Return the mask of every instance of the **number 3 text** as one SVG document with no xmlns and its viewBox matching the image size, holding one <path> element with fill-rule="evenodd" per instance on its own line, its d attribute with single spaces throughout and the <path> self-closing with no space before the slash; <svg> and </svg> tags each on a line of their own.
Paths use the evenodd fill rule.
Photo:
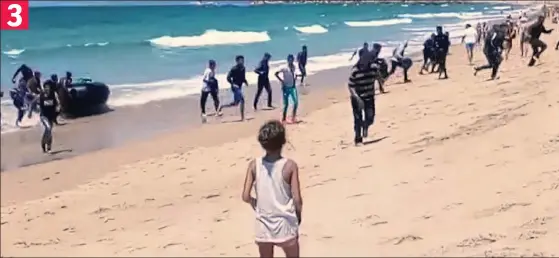
<svg viewBox="0 0 559 258">
<path fill-rule="evenodd" d="M 1 20 L 0 29 L 5 30 L 27 30 L 29 26 L 29 1 L 5 1 L 0 1 L 1 9 Z"/>
</svg>

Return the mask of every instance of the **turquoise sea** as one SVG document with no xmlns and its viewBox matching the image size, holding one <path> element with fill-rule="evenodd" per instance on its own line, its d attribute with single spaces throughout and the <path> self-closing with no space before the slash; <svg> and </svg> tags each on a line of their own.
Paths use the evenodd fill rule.
<svg viewBox="0 0 559 258">
<path fill-rule="evenodd" d="M 1 84 L 4 91 L 12 87 L 11 76 L 18 66 L 24 63 L 42 72 L 44 76 L 54 73 L 62 74 L 71 70 L 76 77 L 87 77 L 110 84 L 112 92 L 109 104 L 113 106 L 142 104 L 151 101 L 198 93 L 201 85 L 199 77 L 209 59 L 216 59 L 220 73 L 225 73 L 233 63 L 234 56 L 240 54 L 245 56 L 249 71 L 258 62 L 264 52 L 270 52 L 273 57 L 272 67 L 279 66 L 289 53 L 297 54 L 302 45 L 308 45 L 311 60 L 308 68 L 311 73 L 347 65 L 351 52 L 365 41 L 383 43 L 386 47 L 386 52 L 403 40 L 410 40 L 410 51 L 418 50 L 425 36 L 432 32 L 436 25 L 442 25 L 451 33 L 451 37 L 458 37 L 465 24 L 500 18 L 509 13 L 519 14 L 522 7 L 497 2 L 464 4 L 320 4 L 286 4 L 252 5 L 242 1 L 230 3 L 226 2 L 200 4 L 174 2 L 163 5 L 138 5 L 130 4 L 119 6 L 104 0 L 105 5 L 31 7 L 30 12 L 30 29 L 26 31 L 1 31 Z M 9 100 L 4 98 L 2 102 L 2 132 L 11 128 L 14 113 Z"/>
</svg>

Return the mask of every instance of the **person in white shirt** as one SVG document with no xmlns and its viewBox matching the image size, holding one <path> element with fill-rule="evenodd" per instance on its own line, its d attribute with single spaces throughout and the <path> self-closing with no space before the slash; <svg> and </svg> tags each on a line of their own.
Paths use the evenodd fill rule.
<svg viewBox="0 0 559 258">
<path fill-rule="evenodd" d="M 473 58 L 473 51 L 476 44 L 476 42 L 478 38 L 478 34 L 475 28 L 473 28 L 470 24 L 466 24 L 466 28 L 464 34 L 462 38 L 462 43 L 465 43 L 465 45 L 467 52 L 469 63 L 472 64 Z"/>
<path fill-rule="evenodd" d="M 404 83 L 412 82 L 410 81 L 408 77 L 408 71 L 411 66 L 411 59 L 405 57 L 405 51 L 408 45 L 408 41 L 405 41 L 396 48 L 393 51 L 393 55 L 391 59 L 391 70 L 389 71 L 389 75 L 391 75 L 395 73 L 397 67 L 401 67 L 403 69 L 404 79 Z"/>
<path fill-rule="evenodd" d="M 289 54 L 287 58 L 287 65 L 283 67 L 275 73 L 276 78 L 280 81 L 282 87 L 283 99 L 283 105 L 282 122 L 286 122 L 295 123 L 298 105 L 298 95 L 296 85 L 296 79 L 297 77 L 295 73 L 294 58 L 293 54 Z M 293 103 L 292 120 L 287 122 L 287 112 L 289 105 L 289 100 L 291 98 Z M 280 72 L 282 75 L 280 78 Z"/>
<path fill-rule="evenodd" d="M 526 28 L 528 24 L 529 19 L 528 21 L 527 14 L 523 13 L 519 20 L 518 26 L 519 30 L 518 34 L 520 35 L 519 40 L 520 38 L 521 57 L 525 57 L 527 54 L 529 50 L 528 51 L 529 44 L 524 44 L 529 42 L 529 37 L 527 34 Z"/>
<path fill-rule="evenodd" d="M 201 92 L 200 104 L 202 121 L 204 124 L 206 121 L 206 104 L 209 94 L 212 98 L 214 103 L 214 107 L 218 116 L 222 115 L 221 114 L 220 107 L 220 103 L 218 93 L 219 93 L 218 82 L 215 76 L 216 62 L 213 60 L 209 60 L 208 64 L 208 68 L 205 69 L 203 76 L 203 82 Z"/>
</svg>

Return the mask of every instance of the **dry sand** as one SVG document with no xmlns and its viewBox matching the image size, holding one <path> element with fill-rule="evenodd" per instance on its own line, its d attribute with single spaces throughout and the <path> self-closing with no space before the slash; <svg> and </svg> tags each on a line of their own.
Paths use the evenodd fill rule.
<svg viewBox="0 0 559 258">
<path fill-rule="evenodd" d="M 464 256 L 559 256 L 559 248 L 559 53 L 552 49 L 558 38 L 556 34 L 544 37 L 551 47 L 537 67 L 526 68 L 527 59 L 520 59 L 517 48 L 503 65 L 500 81 L 487 81 L 489 70 L 473 78 L 472 67 L 465 65 L 463 46 L 451 48 L 449 80 L 439 82 L 434 75 L 420 76 L 413 70 L 412 84 L 389 83 L 389 94 L 378 96 L 376 122 L 372 129 L 373 143 L 358 148 L 353 146 L 351 112 L 343 84 L 332 99 L 324 95 L 322 102 L 335 102 L 304 117 L 305 123 L 288 127 L 290 143 L 285 153 L 299 162 L 302 174 L 304 207 L 301 242 L 303 256 Z M 143 143 L 29 167 L 24 171 L 2 173 L 1 256 L 138 256 L 147 255 L 170 256 L 253 256 L 258 254 L 253 242 L 253 212 L 239 200 L 247 162 L 262 153 L 253 135 L 262 119 L 256 119 L 243 124 L 211 125 L 198 129 L 174 133 Z M 118 168 L 109 167 L 120 159 L 130 159 L 130 153 L 142 152 L 161 153 Z M 204 145 L 202 140 L 215 135 L 222 141 Z M 90 178 L 80 173 L 84 170 L 94 171 L 96 162 L 100 167 Z M 483 63 L 484 57 L 477 51 L 476 64 Z M 227 142 L 226 135 L 243 137 Z M 198 139 L 196 148 L 189 139 Z"/>
</svg>

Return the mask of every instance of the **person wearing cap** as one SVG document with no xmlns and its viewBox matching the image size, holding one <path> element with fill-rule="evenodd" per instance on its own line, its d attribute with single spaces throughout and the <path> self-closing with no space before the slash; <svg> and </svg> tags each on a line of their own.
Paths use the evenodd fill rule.
<svg viewBox="0 0 559 258">
<path fill-rule="evenodd" d="M 547 49 L 547 44 L 540 39 L 541 33 L 550 34 L 554 29 L 546 29 L 544 25 L 545 17 L 540 15 L 537 20 L 527 28 L 528 36 L 529 34 L 529 42 L 532 48 L 533 52 L 531 59 L 528 66 L 533 66 L 540 57 L 543 52 Z"/>
<path fill-rule="evenodd" d="M 220 107 L 220 103 L 218 94 L 219 92 L 218 82 L 215 77 L 216 63 L 214 60 L 209 60 L 208 65 L 204 72 L 202 81 L 202 87 L 201 92 L 200 103 L 202 122 L 205 123 L 206 121 L 206 103 L 209 95 L 211 96 L 213 101 L 215 110 L 218 116 L 221 116 Z"/>
<path fill-rule="evenodd" d="M 374 123 L 375 113 L 375 90 L 374 83 L 380 75 L 377 66 L 373 61 L 373 53 L 365 53 L 352 68 L 348 83 L 348 87 L 350 95 L 350 99 L 354 121 L 353 123 L 354 133 L 354 142 L 356 146 L 363 144 L 363 139 L 368 137 L 369 127 Z"/>
<path fill-rule="evenodd" d="M 269 53 L 265 53 L 257 68 L 253 71 L 258 74 L 257 85 L 257 89 L 253 105 L 254 110 L 258 110 L 258 105 L 259 99 L 263 90 L 266 90 L 268 96 L 267 100 L 267 104 L 268 108 L 273 108 L 272 103 L 272 91 L 270 82 L 269 77 L 269 60 L 271 59 L 271 55 Z"/>
</svg>

